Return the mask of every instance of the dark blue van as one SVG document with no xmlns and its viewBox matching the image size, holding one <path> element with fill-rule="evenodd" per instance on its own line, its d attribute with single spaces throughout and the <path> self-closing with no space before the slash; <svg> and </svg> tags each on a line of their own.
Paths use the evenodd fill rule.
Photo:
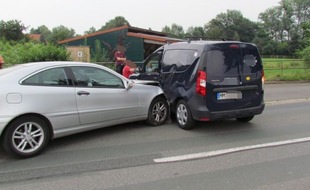
<svg viewBox="0 0 310 190">
<path fill-rule="evenodd" d="M 137 74 L 131 75 L 130 79 L 151 80 L 157 80 L 164 91 L 170 103 L 172 113 L 176 115 L 176 120 L 180 128 L 185 129 L 189 129 L 193 127 L 196 121 L 208 121 L 221 119 L 236 118 L 238 121 L 245 122 L 252 120 L 254 116 L 263 112 L 264 108 L 264 74 L 261 57 L 257 48 L 254 44 L 232 41 L 189 41 L 163 45 L 158 49 L 145 60 L 141 72 Z"/>
</svg>

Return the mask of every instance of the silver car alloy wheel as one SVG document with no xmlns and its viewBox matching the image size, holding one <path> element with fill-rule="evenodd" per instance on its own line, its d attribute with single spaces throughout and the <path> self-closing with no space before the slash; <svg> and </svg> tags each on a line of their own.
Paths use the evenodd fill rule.
<svg viewBox="0 0 310 190">
<path fill-rule="evenodd" d="M 183 104 L 179 104 L 177 108 L 177 118 L 178 122 L 182 125 L 185 125 L 187 122 L 188 118 L 188 114 L 186 106 Z"/>
<path fill-rule="evenodd" d="M 41 147 L 44 141 L 45 135 L 44 137 L 44 132 L 42 127 L 36 123 L 32 122 L 27 122 L 18 126 L 14 132 L 13 131 L 12 139 L 12 143 L 15 149 L 22 153 L 30 153 L 35 151 Z"/>
<path fill-rule="evenodd" d="M 167 115 L 167 108 L 165 104 L 160 101 L 156 103 L 153 107 L 152 111 L 152 115 L 155 121 L 157 122 L 161 122 L 166 119 Z"/>
</svg>

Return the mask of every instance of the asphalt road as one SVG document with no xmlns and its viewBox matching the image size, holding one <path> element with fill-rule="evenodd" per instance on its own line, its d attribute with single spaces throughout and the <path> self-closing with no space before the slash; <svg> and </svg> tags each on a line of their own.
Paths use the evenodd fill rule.
<svg viewBox="0 0 310 190">
<path fill-rule="evenodd" d="M 310 189 L 310 116 L 310 83 L 304 83 L 300 84 L 269 84 L 265 86 L 266 92 L 265 98 L 266 108 L 263 114 L 257 116 L 249 123 L 240 123 L 234 120 L 198 123 L 195 129 L 188 131 L 181 130 L 173 123 L 157 127 L 149 127 L 142 122 L 120 125 L 58 139 L 49 144 L 48 149 L 43 154 L 33 158 L 20 160 L 9 157 L 0 149 L 0 189 L 100 189 L 205 189 L 295 189 Z M 176 159 L 169 163 L 169 159 Z"/>
</svg>

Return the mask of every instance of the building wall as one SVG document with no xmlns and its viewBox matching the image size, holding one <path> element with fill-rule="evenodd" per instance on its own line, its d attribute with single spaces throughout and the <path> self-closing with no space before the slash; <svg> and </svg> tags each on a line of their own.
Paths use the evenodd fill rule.
<svg viewBox="0 0 310 190">
<path fill-rule="evenodd" d="M 144 59 L 144 40 L 141 38 L 127 36 L 125 41 L 126 47 L 126 53 L 125 51 L 126 57 L 127 59 L 132 61 L 135 62 L 142 62 Z"/>
<path fill-rule="evenodd" d="M 103 43 L 101 43 L 101 46 L 104 47 L 113 55 L 117 45 L 121 43 L 126 47 L 126 52 L 125 52 L 127 59 L 132 61 L 135 62 L 142 62 L 144 58 L 144 50 L 143 43 L 144 43 L 142 38 L 133 37 L 129 36 L 126 35 L 128 30 L 129 29 L 124 29 L 122 30 L 116 31 L 99 35 L 87 37 L 87 38 L 76 40 L 71 42 L 67 42 L 65 45 L 68 47 L 73 46 L 85 46 L 85 45 L 90 47 L 90 55 L 93 53 L 91 52 L 95 50 L 95 44 L 96 40 L 99 40 L 100 42 L 105 42 L 105 43 L 110 45 L 110 47 L 106 47 Z M 112 48 L 112 53 L 111 51 Z"/>
<path fill-rule="evenodd" d="M 85 62 L 90 62 L 90 47 L 88 46 L 67 46 L 66 48 L 69 53 L 70 51 L 70 58 L 72 61 Z"/>
</svg>

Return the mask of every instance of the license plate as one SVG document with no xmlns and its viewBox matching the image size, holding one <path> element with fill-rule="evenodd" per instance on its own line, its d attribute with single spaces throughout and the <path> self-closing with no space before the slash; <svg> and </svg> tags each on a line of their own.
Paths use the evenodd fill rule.
<svg viewBox="0 0 310 190">
<path fill-rule="evenodd" d="M 235 92 L 218 92 L 217 95 L 217 100 L 221 100 L 232 99 L 242 99 L 242 93 L 239 91 Z"/>
</svg>

